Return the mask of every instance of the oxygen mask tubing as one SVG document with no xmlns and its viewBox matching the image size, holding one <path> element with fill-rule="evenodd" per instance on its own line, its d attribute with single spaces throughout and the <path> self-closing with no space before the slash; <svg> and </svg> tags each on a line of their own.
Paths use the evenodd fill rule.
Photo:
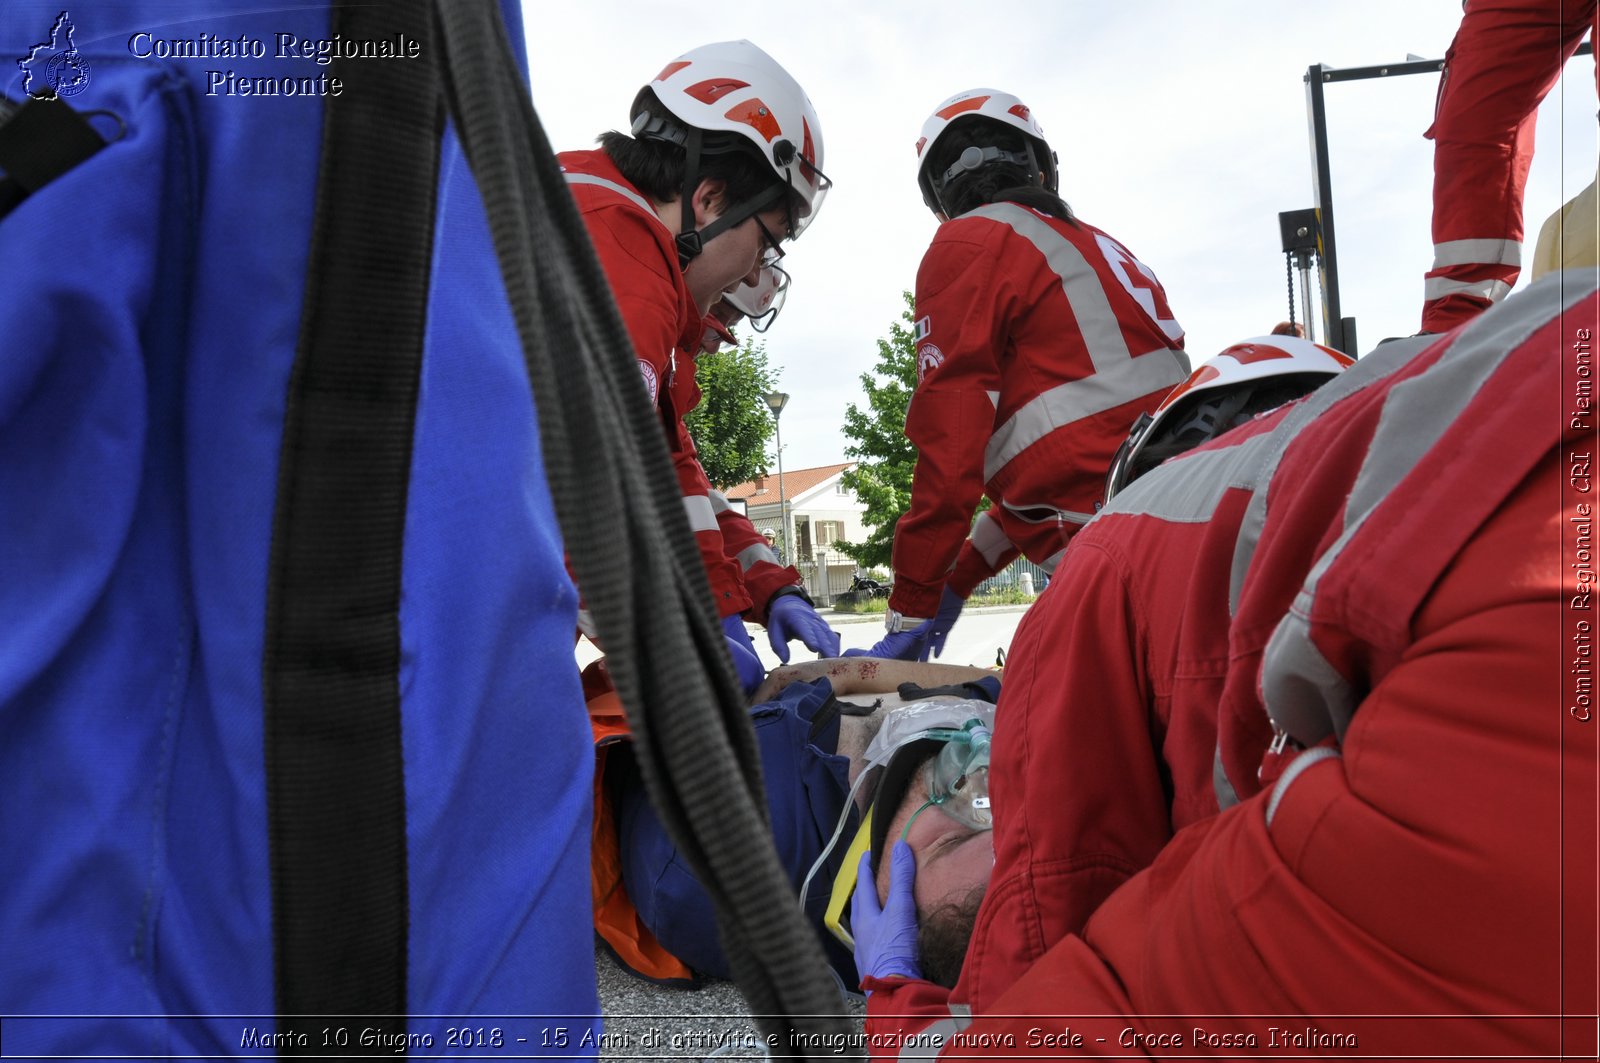
<svg viewBox="0 0 1600 1063">
<path fill-rule="evenodd" d="M 961 730 L 937 729 L 926 733 L 925 737 L 945 740 L 945 744 L 928 771 L 927 798 L 908 820 L 901 834 L 901 840 L 906 840 L 915 821 L 927 808 L 936 807 L 958 822 L 977 831 L 991 830 L 993 826 L 989 795 L 989 773 L 991 730 L 980 720 L 975 718 L 968 721 Z"/>
</svg>

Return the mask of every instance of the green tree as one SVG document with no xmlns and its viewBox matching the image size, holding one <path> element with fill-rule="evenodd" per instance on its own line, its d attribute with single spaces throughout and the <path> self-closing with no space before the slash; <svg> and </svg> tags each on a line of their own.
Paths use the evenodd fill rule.
<svg viewBox="0 0 1600 1063">
<path fill-rule="evenodd" d="M 838 548 L 862 567 L 889 567 L 895 523 L 909 507 L 913 472 L 918 454 L 904 434 L 907 409 L 917 381 L 912 292 L 903 291 L 905 306 L 899 321 L 891 324 L 888 338 L 878 340 L 878 359 L 872 371 L 859 377 L 867 404 L 865 411 L 852 403 L 847 408 L 843 434 L 853 442 L 845 447 L 844 454 L 858 463 L 843 474 L 842 481 L 864 504 L 863 522 L 870 530 L 864 543 L 840 543 Z"/>
<path fill-rule="evenodd" d="M 745 482 L 766 471 L 769 462 L 765 446 L 774 433 L 773 419 L 763 397 L 776 388 L 776 374 L 769 368 L 764 343 L 749 339 L 739 348 L 729 348 L 712 355 L 701 354 L 697 360 L 697 381 L 703 395 L 700 404 L 685 417 L 709 481 L 715 486 L 726 487 Z"/>
</svg>

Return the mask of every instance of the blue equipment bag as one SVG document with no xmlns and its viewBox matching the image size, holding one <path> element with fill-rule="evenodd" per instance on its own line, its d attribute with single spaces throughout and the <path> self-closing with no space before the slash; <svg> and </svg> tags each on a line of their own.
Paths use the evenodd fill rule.
<svg viewBox="0 0 1600 1063">
<path fill-rule="evenodd" d="M 0 164 L 13 184 L 0 188 L 0 599 L 0 1006 L 7 1055 L 204 1056 L 391 1052 L 404 1041 L 426 1055 L 472 1050 L 561 1027 L 571 1055 L 592 1055 L 598 1012 L 589 917 L 590 738 L 571 651 L 575 614 L 521 350 L 475 182 L 438 103 L 440 54 L 431 4 L 313 5 L 221 16 L 212 3 L 99 3 L 76 10 L 12 0 L 0 22 Z M 8 156 L 7 119 L 69 106 L 95 134 L 37 171 L 56 121 Z M 415 57 L 319 60 L 278 54 L 281 33 L 305 42 L 414 39 Z M 170 41 L 260 41 L 264 56 L 178 56 Z M 342 81 L 340 94 L 301 94 L 298 87 L 322 77 Z M 522 40 L 517 4 L 503 4 L 512 41 Z M 276 95 L 238 94 L 240 84 L 278 86 Z M 535 1012 L 562 1020 L 495 1020 Z"/>
</svg>

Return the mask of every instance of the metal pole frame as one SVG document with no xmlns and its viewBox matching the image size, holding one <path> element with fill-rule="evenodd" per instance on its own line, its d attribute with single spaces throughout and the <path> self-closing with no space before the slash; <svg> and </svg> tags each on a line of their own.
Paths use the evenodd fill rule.
<svg viewBox="0 0 1600 1063">
<path fill-rule="evenodd" d="M 787 565 L 795 564 L 791 549 L 792 535 L 785 489 L 783 466 L 781 434 L 781 411 L 774 414 L 776 438 L 777 459 L 780 485 L 780 532 L 782 537 L 783 563 Z"/>
<path fill-rule="evenodd" d="M 1321 64 L 1310 65 L 1305 76 L 1313 165 L 1313 190 L 1320 223 L 1321 241 L 1318 252 L 1325 335 L 1329 345 L 1355 356 L 1354 318 L 1342 317 L 1338 276 L 1330 158 L 1326 118 L 1325 84 L 1427 73 L 1439 73 L 1444 68 L 1444 59 L 1432 60 L 1412 60 L 1398 63 L 1337 69 Z M 1586 41 L 1573 53 L 1573 57 L 1593 54 L 1593 43 Z"/>
</svg>

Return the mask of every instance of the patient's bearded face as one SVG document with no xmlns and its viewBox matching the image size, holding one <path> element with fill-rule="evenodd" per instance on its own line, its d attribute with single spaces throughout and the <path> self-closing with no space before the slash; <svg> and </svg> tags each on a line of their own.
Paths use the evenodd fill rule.
<svg viewBox="0 0 1600 1063">
<path fill-rule="evenodd" d="M 989 879 L 995 861 L 993 830 L 977 830 L 956 820 L 933 805 L 916 815 L 906 839 L 916 857 L 917 872 L 913 891 L 920 917 L 939 907 L 956 902 Z M 891 824 L 888 839 L 898 839 L 926 799 L 926 776 L 929 766 L 925 766 L 907 793 Z M 887 901 L 891 862 L 886 852 L 880 859 L 877 880 L 880 903 Z"/>
</svg>

